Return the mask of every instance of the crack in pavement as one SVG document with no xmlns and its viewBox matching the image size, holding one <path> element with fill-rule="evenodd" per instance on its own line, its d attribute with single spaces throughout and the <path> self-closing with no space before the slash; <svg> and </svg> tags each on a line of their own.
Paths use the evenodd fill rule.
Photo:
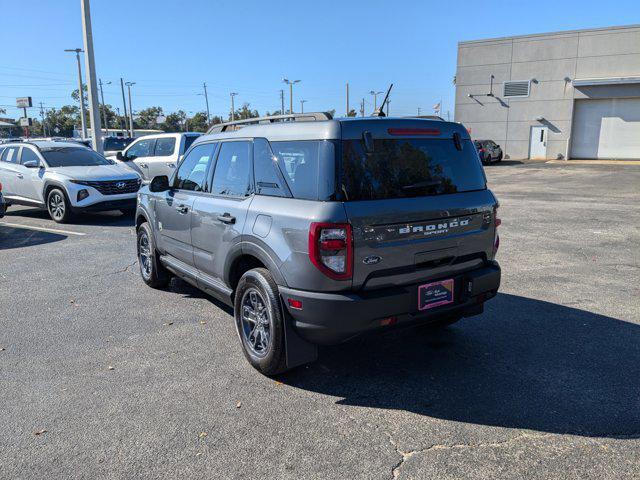
<svg viewBox="0 0 640 480">
<path fill-rule="evenodd" d="M 136 261 L 123 267 L 110 272 L 102 273 L 95 274 L 90 276 L 90 278 L 94 278 L 104 276 L 110 275 L 114 275 L 127 272 L 138 263 L 137 259 Z"/>
<path fill-rule="evenodd" d="M 398 444 L 388 432 L 387 434 L 390 443 L 401 458 L 392 468 L 391 473 L 391 478 L 396 479 L 399 477 L 401 470 L 407 460 L 417 454 L 425 453 L 434 450 L 446 450 L 472 448 L 492 448 L 501 447 L 521 440 L 525 438 L 533 438 L 537 439 L 552 436 L 552 434 L 538 434 L 524 433 L 502 441 L 492 442 L 466 443 L 442 444 L 433 444 L 425 448 L 406 451 L 401 450 Z"/>
</svg>

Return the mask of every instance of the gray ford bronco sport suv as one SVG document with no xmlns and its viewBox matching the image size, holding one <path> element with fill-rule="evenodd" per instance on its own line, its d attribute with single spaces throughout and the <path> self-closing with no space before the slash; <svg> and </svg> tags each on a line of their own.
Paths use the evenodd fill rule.
<svg viewBox="0 0 640 480">
<path fill-rule="evenodd" d="M 381 117 L 333 119 L 324 113 L 268 117 L 217 125 L 193 143 L 171 179 L 160 175 L 139 191 L 136 219 L 138 257 L 143 281 L 155 288 L 165 287 L 174 274 L 233 307 L 237 331 L 245 355 L 251 365 L 268 376 L 317 359 L 317 345 L 339 343 L 366 332 L 389 328 L 393 325 L 430 324 L 445 325 L 483 312 L 483 302 L 496 295 L 500 281 L 500 267 L 494 259 L 498 246 L 498 202 L 488 187 L 477 153 L 466 129 L 460 124 L 429 120 Z"/>
</svg>

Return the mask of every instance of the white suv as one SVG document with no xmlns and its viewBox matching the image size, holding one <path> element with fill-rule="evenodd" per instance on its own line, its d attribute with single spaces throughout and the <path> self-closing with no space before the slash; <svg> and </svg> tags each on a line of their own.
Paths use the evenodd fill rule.
<svg viewBox="0 0 640 480">
<path fill-rule="evenodd" d="M 139 173 L 145 180 L 150 180 L 157 176 L 165 175 L 170 178 L 173 174 L 180 160 L 193 141 L 202 134 L 196 133 L 165 133 L 167 134 L 148 135 L 137 139 L 121 152 L 117 153 L 115 157 L 118 161 L 126 162 L 127 166 Z"/>
<path fill-rule="evenodd" d="M 0 144 L 0 182 L 3 186 L 3 192 L 7 205 L 16 204 L 46 208 L 53 220 L 60 223 L 66 222 L 74 212 L 92 211 L 120 210 L 124 213 L 134 212 L 136 205 L 137 193 L 141 184 L 140 176 L 122 165 L 107 159 L 93 150 L 74 142 L 44 141 Z"/>
</svg>

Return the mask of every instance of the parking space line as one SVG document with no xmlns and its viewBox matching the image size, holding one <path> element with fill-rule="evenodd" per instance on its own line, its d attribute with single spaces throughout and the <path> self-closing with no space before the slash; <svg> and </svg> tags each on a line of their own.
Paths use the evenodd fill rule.
<svg viewBox="0 0 640 480">
<path fill-rule="evenodd" d="M 86 235 L 86 233 L 69 231 L 64 230 L 47 228 L 28 225 L 17 224 L 4 222 L 0 222 L 0 226 L 4 226 L 17 228 L 21 228 L 52 233 L 56 233 L 69 235 L 84 236 Z"/>
</svg>

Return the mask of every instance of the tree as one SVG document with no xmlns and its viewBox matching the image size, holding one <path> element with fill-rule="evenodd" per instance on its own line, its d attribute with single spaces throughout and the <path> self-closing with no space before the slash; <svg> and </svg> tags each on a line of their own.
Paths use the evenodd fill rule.
<svg viewBox="0 0 640 480">
<path fill-rule="evenodd" d="M 178 132 L 182 131 L 187 117 L 186 113 L 182 110 L 178 110 L 177 112 L 174 112 L 166 116 L 166 120 L 161 126 L 162 130 L 166 132 Z"/>
<path fill-rule="evenodd" d="M 206 132 L 209 126 L 207 117 L 205 112 L 198 112 L 194 115 L 188 120 L 189 130 L 196 132 Z"/>
<path fill-rule="evenodd" d="M 347 117 L 356 117 L 357 115 L 357 111 L 354 109 L 352 109 L 348 112 Z"/>
<path fill-rule="evenodd" d="M 250 103 L 244 103 L 243 106 L 235 111 L 235 120 L 241 120 L 259 117 L 259 114 L 257 110 L 250 110 Z M 231 115 L 229 115 L 229 121 L 231 121 Z"/>
<path fill-rule="evenodd" d="M 157 116 L 164 116 L 164 113 L 162 107 L 157 106 L 153 107 L 149 107 L 138 112 L 137 119 L 133 122 L 136 123 L 142 128 L 151 129 L 155 129 L 159 127 L 157 120 Z"/>
<path fill-rule="evenodd" d="M 79 123 L 79 107 L 67 105 L 59 109 L 51 108 L 46 112 L 45 119 L 46 124 L 52 135 L 57 135 L 71 137 L 73 134 L 74 127 Z M 55 131 L 56 127 L 59 131 Z"/>
</svg>

